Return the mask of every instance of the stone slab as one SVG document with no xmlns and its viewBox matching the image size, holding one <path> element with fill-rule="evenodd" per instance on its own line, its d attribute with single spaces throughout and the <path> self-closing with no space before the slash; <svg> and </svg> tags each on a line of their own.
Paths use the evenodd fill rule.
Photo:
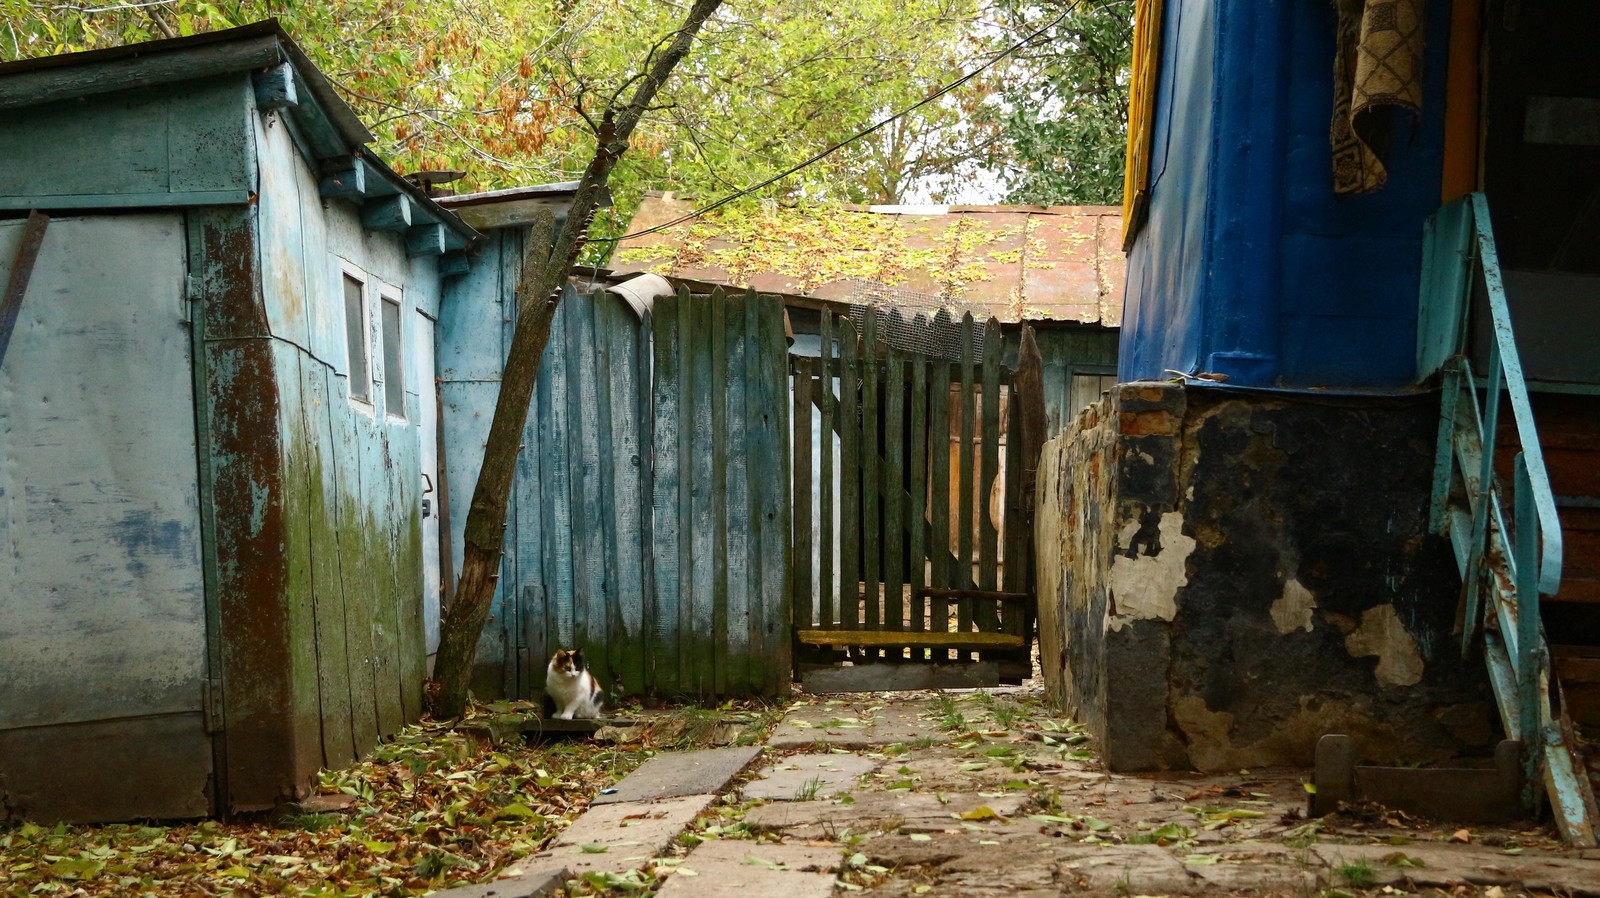
<svg viewBox="0 0 1600 898">
<path fill-rule="evenodd" d="M 745 813 L 746 824 L 758 829 L 782 831 L 792 838 L 828 838 L 847 828 L 857 833 L 888 829 L 910 832 L 942 833 L 947 830 L 966 831 L 966 824 L 984 829 L 1002 828 L 1009 825 L 993 818 L 968 821 L 960 819 L 962 815 L 986 806 L 1002 819 L 1017 820 L 1028 800 L 1024 793 L 987 797 L 974 793 L 938 794 L 891 791 L 857 793 L 849 804 L 833 801 L 775 802 L 752 808 Z"/>
<path fill-rule="evenodd" d="M 937 743 L 949 742 L 952 734 L 943 730 L 929 716 L 929 707 L 923 702 L 897 702 L 882 706 L 863 703 L 829 702 L 803 706 L 790 711 L 768 740 L 768 746 L 776 750 L 821 745 L 848 748 L 862 748 L 912 742 L 925 738 Z"/>
<path fill-rule="evenodd" d="M 744 785 L 741 791 L 744 798 L 774 801 L 828 799 L 838 794 L 859 791 L 860 777 L 878 768 L 878 762 L 860 755 L 846 754 L 803 754 L 789 757 L 779 764 L 770 765 L 757 772 L 758 778 Z"/>
<path fill-rule="evenodd" d="M 1154 845 L 1068 845 L 1056 851 L 1057 879 L 1070 893 L 1079 891 L 1141 895 L 1190 894 L 1202 888 L 1200 882 L 1177 857 L 1165 849 Z"/>
<path fill-rule="evenodd" d="M 565 885 L 571 874 L 565 866 L 555 865 L 501 878 L 492 882 L 432 892 L 430 898 L 536 898 L 550 894 L 556 889 Z"/>
<path fill-rule="evenodd" d="M 714 795 L 691 795 L 664 799 L 659 801 L 592 806 L 561 834 L 548 850 L 529 856 L 510 869 L 507 873 L 527 873 L 563 865 L 573 876 L 592 871 L 620 873 L 635 869 L 666 852 L 680 833 L 717 800 Z"/>
<path fill-rule="evenodd" d="M 747 898 L 751 896 L 780 896 L 784 898 L 827 898 L 832 892 L 836 872 L 841 860 L 841 849 L 790 844 L 763 843 L 750 840 L 712 840 L 697 846 L 656 893 L 661 898 L 719 898 Z"/>
<path fill-rule="evenodd" d="M 994 687 L 1000 683 L 999 663 L 989 661 L 960 664 L 866 664 L 843 667 L 822 667 L 802 671 L 802 688 L 809 694 L 873 692 Z"/>
<path fill-rule="evenodd" d="M 721 793 L 734 777 L 762 752 L 760 745 L 679 752 L 665 752 L 651 758 L 616 784 L 616 793 L 599 795 L 593 804 L 602 805 L 647 801 L 670 797 Z"/>
<path fill-rule="evenodd" d="M 1314 845 L 1312 851 L 1327 867 L 1324 878 L 1333 885 L 1345 885 L 1336 870 L 1345 864 L 1364 863 L 1371 868 L 1373 885 L 1408 883 L 1418 887 L 1448 888 L 1458 883 L 1520 887 L 1528 891 L 1554 891 L 1571 895 L 1600 896 L 1600 865 L 1576 855 L 1528 853 L 1511 856 L 1493 847 L 1450 843 L 1413 843 L 1405 845 Z"/>
</svg>

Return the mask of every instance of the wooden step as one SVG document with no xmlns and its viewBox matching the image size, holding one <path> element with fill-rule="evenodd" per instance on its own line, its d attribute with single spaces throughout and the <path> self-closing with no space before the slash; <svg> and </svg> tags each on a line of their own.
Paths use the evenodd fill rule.
<svg viewBox="0 0 1600 898">
<path fill-rule="evenodd" d="M 1600 646 L 1551 645 L 1550 649 L 1554 670 L 1560 682 L 1569 717 L 1580 726 L 1590 727 L 1600 725 Z"/>
<path fill-rule="evenodd" d="M 1021 649 L 1028 645 L 1024 637 L 1010 634 L 985 632 L 917 632 L 874 630 L 796 630 L 796 636 L 803 645 L 838 647 L 921 648 L 968 650 Z"/>
</svg>

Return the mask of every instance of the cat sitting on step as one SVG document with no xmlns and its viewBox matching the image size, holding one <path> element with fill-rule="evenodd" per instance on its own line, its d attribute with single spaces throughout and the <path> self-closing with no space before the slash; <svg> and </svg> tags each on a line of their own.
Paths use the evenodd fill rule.
<svg viewBox="0 0 1600 898">
<path fill-rule="evenodd" d="M 546 690 L 554 703 L 556 719 L 599 718 L 604 699 L 604 693 L 594 676 L 588 671 L 582 649 L 568 651 L 558 649 L 549 662 L 547 670 Z"/>
</svg>

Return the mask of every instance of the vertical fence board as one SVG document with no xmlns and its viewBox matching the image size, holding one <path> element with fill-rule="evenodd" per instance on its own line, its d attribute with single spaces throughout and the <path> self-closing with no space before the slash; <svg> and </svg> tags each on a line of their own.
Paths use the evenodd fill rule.
<svg viewBox="0 0 1600 898">
<path fill-rule="evenodd" d="M 831 313 L 823 311 L 820 317 L 820 366 L 818 390 L 821 399 L 819 436 L 820 444 L 819 484 L 817 514 L 819 519 L 817 546 L 819 556 L 817 573 L 819 589 L 817 621 L 824 628 L 831 628 L 836 620 L 834 612 L 834 566 L 835 554 L 834 531 L 834 415 L 835 395 L 831 361 L 833 328 Z"/>
<path fill-rule="evenodd" d="M 885 372 L 884 449 L 880 483 L 883 497 L 883 565 L 884 597 L 883 624 L 886 629 L 904 630 L 904 539 L 908 509 L 904 500 L 905 427 L 904 423 L 905 367 L 901 353 L 891 346 L 887 351 Z"/>
<path fill-rule="evenodd" d="M 860 543 L 861 535 L 860 478 L 861 440 L 858 375 L 859 346 L 853 322 L 843 318 L 840 322 L 840 350 L 841 372 L 840 404 L 837 418 L 841 436 L 840 459 L 840 561 L 839 621 L 842 629 L 854 629 L 860 627 L 861 603 L 860 580 Z"/>
<path fill-rule="evenodd" d="M 971 313 L 966 313 L 962 319 L 959 422 L 959 506 L 956 567 L 956 588 L 973 589 L 972 565 L 974 516 L 974 467 L 975 411 L 974 322 Z M 968 603 L 958 603 L 958 630 L 971 630 L 971 611 Z"/>
<path fill-rule="evenodd" d="M 1015 390 L 1008 391 L 1005 449 L 1002 545 L 1002 590 L 1010 592 L 1026 592 L 1026 530 L 1023 517 L 1022 491 L 1023 475 L 1019 417 L 1020 409 Z M 1022 635 L 1021 622 L 1021 609 L 1014 606 L 1007 606 L 1001 612 L 1001 625 L 1006 632 Z"/>
<path fill-rule="evenodd" d="M 813 418 L 811 412 L 813 384 L 813 367 L 809 359 L 796 359 L 794 363 L 793 384 L 793 437 L 794 455 L 797 461 L 793 471 L 793 539 L 794 595 L 793 618 L 796 627 L 809 628 L 815 626 L 816 617 L 813 613 L 813 559 L 817 553 L 813 552 L 812 465 L 808 463 L 812 457 Z"/>
<path fill-rule="evenodd" d="M 654 471 L 656 422 L 653 412 L 653 311 L 646 310 L 638 324 L 632 349 L 637 383 L 635 413 L 638 424 L 639 443 L 634 463 L 638 472 L 639 525 L 637 548 L 639 558 L 641 603 L 637 643 L 630 644 L 637 650 L 629 652 L 634 689 L 642 691 L 655 685 L 650 676 L 652 669 L 650 650 L 655 640 L 655 628 L 659 625 L 658 606 L 655 590 L 656 577 L 653 559 L 654 529 Z"/>
<path fill-rule="evenodd" d="M 928 454 L 927 427 L 928 395 L 927 390 L 927 359 L 914 355 L 911 360 L 909 473 L 910 477 L 909 493 L 911 502 L 908 539 L 908 546 L 911 630 L 920 631 L 925 630 L 926 602 L 921 595 L 922 587 L 926 585 L 926 563 L 925 538 Z"/>
<path fill-rule="evenodd" d="M 728 492 L 734 487 L 729 475 L 730 448 L 737 445 L 737 454 L 743 455 L 742 403 L 730 396 L 740 387 L 732 373 L 734 350 L 729 344 L 728 317 L 738 314 L 739 296 L 715 293 L 711 304 L 703 310 L 709 318 L 710 345 L 706 385 L 710 407 L 709 429 L 704 442 L 697 443 L 697 454 L 708 453 L 710 458 L 709 480 L 695 482 L 698 490 L 703 483 L 711 507 L 709 534 L 712 549 L 710 574 L 710 674 L 701 690 L 722 695 L 728 690 L 729 646 L 729 582 L 746 574 L 743 556 L 729 550 L 731 541 Z M 739 568 L 737 572 L 729 570 L 730 556 Z M 739 342 L 735 324 L 734 345 Z M 730 420 L 730 408 L 738 416 Z"/>
<path fill-rule="evenodd" d="M 605 659 L 604 646 L 598 625 L 604 621 L 604 613 L 594 614 L 604 600 L 599 567 L 601 552 L 599 492 L 595 470 L 599 463 L 595 438 L 595 350 L 593 338 L 593 300 L 575 296 L 563 301 L 561 311 L 566 315 L 568 453 L 571 527 L 567 546 L 571 556 L 573 583 L 571 644 L 584 650 L 587 657 Z"/>
<path fill-rule="evenodd" d="M 943 359 L 934 361 L 929 388 L 929 429 L 928 445 L 931 462 L 931 508 L 929 532 L 930 558 L 930 586 L 950 589 L 955 583 L 951 562 L 950 471 L 950 425 L 948 413 L 950 397 L 951 365 Z M 943 597 L 932 600 L 929 611 L 931 630 L 942 632 L 949 631 L 949 600 Z"/>
<path fill-rule="evenodd" d="M 879 407 L 880 384 L 876 313 L 870 310 L 864 319 L 861 354 L 862 364 L 862 422 L 863 484 L 861 494 L 863 508 L 861 542 L 863 561 L 864 629 L 881 629 L 880 596 L 881 533 L 880 504 L 880 436 Z M 875 656 L 878 652 L 870 651 L 869 656 Z"/>
<path fill-rule="evenodd" d="M 783 308 L 775 298 L 761 301 L 758 333 L 762 334 L 761 351 L 752 355 L 751 383 L 760 385 L 762 419 L 756 432 L 760 451 L 751 457 L 761 462 L 752 476 L 763 470 L 777 475 L 760 477 L 763 492 L 753 509 L 761 523 L 759 547 L 753 553 L 760 566 L 763 601 L 751 603 L 751 668 L 757 676 L 751 684 L 752 690 L 771 695 L 788 686 L 792 664 L 790 585 L 792 566 L 782 563 L 792 507 L 787 489 L 792 465 L 791 455 L 783 437 L 789 425 L 785 395 L 788 345 Z M 753 306 L 758 301 L 752 291 L 750 301 Z"/>
<path fill-rule="evenodd" d="M 617 500 L 618 425 L 626 422 L 626 409 L 613 407 L 612 387 L 626 375 L 612 354 L 617 322 L 611 313 L 615 299 L 604 292 L 576 298 L 588 306 L 593 346 L 593 430 L 596 446 L 598 491 L 597 524 L 595 528 L 597 557 L 595 567 L 601 574 L 599 594 L 604 601 L 590 613 L 591 640 L 599 639 L 598 650 L 588 656 L 605 671 L 605 682 L 614 688 L 618 680 L 626 641 L 622 626 L 622 595 L 619 589 L 619 545 L 625 538 L 619 527 L 619 504 Z"/>
<path fill-rule="evenodd" d="M 684 487 L 681 482 L 680 465 L 688 433 L 677 390 L 682 374 L 682 336 L 681 317 L 686 314 L 687 291 L 658 299 L 653 310 L 653 402 L 649 413 L 655 424 L 652 505 L 652 553 L 655 587 L 655 611 L 650 670 L 657 688 L 668 694 L 682 691 L 676 636 L 682 619 L 680 605 L 688 566 L 683 508 Z"/>
<path fill-rule="evenodd" d="M 993 520 L 992 497 L 998 476 L 1000 399 L 999 362 L 1003 346 L 1003 337 L 997 320 L 990 318 L 985 327 L 982 364 L 981 467 L 978 490 L 980 505 L 978 530 L 979 536 L 979 589 L 997 591 L 998 530 Z M 997 626 L 998 616 L 992 603 L 981 603 L 975 613 L 981 629 L 990 630 Z"/>
<path fill-rule="evenodd" d="M 568 436 L 570 404 L 568 398 L 572 391 L 567 353 L 562 351 L 567 345 L 568 315 L 557 314 L 553 321 L 548 345 L 556 347 L 558 351 L 546 353 L 548 379 L 551 387 L 545 447 L 549 465 L 541 471 L 547 476 L 545 493 L 547 521 L 545 548 L 547 607 L 551 620 L 550 640 L 556 647 L 575 648 L 574 611 L 576 586 L 571 543 L 573 516 L 571 485 L 571 444 Z"/>
<path fill-rule="evenodd" d="M 710 303 L 691 297 L 689 304 L 691 328 L 684 337 L 690 375 L 687 379 L 693 399 L 687 410 L 693 425 L 691 447 L 687 455 L 690 501 L 692 581 L 688 599 L 691 611 L 684 633 L 680 634 L 680 651 L 684 651 L 688 686 L 697 695 L 707 695 L 713 682 L 715 660 L 710 642 L 713 638 L 716 566 L 722 536 L 716 530 L 712 482 L 714 455 L 709 451 L 713 430 L 711 395 L 721 387 L 713 354 L 716 347 L 715 339 L 704 339 L 711 334 L 713 304 L 721 302 L 721 290 L 714 292 Z"/>
</svg>

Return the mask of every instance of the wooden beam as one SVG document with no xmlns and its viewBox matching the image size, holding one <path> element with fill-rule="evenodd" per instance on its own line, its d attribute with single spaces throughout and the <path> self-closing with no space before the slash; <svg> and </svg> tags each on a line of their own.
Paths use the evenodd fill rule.
<svg viewBox="0 0 1600 898">
<path fill-rule="evenodd" d="M 252 78 L 255 97 L 258 108 L 265 110 L 281 109 L 298 106 L 299 101 L 294 70 L 290 63 L 284 62 L 264 71 L 256 73 Z"/>
<path fill-rule="evenodd" d="M 21 304 L 40 250 L 49 219 L 44 213 L 34 210 L 30 214 L 24 226 L 19 247 L 11 269 L 4 293 L 0 295 L 0 365 L 4 360 L 7 347 L 19 316 Z"/>
<path fill-rule="evenodd" d="M 196 47 L 180 52 L 157 52 L 135 53 L 130 49 L 127 54 L 72 66 L 56 66 L 41 64 L 36 68 L 12 65 L 25 71 L 13 71 L 0 81 L 0 110 L 18 108 L 121 90 L 151 87 L 185 81 L 213 79 L 278 64 L 284 57 L 275 34 L 265 34 L 244 39 Z"/>
<path fill-rule="evenodd" d="M 365 195 L 368 188 L 367 165 L 364 161 L 353 157 L 349 160 L 350 168 L 322 177 L 319 181 L 319 194 L 325 198 L 342 198 L 359 199 Z"/>
<path fill-rule="evenodd" d="M 406 248 L 408 256 L 441 255 L 445 252 L 445 226 L 437 222 L 430 222 L 411 226 L 406 232 Z"/>
<path fill-rule="evenodd" d="M 451 252 L 440 256 L 437 263 L 437 272 L 439 277 L 450 277 L 465 274 L 470 270 L 470 260 L 465 252 Z"/>
<path fill-rule="evenodd" d="M 1030 593 L 1020 592 L 990 591 L 971 589 L 925 588 L 918 591 L 919 595 L 931 598 L 970 599 L 1010 603 L 1032 604 L 1036 598 Z"/>
<path fill-rule="evenodd" d="M 397 194 L 381 200 L 369 202 L 362 207 L 362 224 L 366 229 L 375 230 L 404 231 L 412 225 L 412 204 L 410 198 L 403 194 Z"/>
<path fill-rule="evenodd" d="M 819 646 L 859 646 L 889 648 L 926 648 L 968 650 L 1013 649 L 1026 646 L 1024 637 L 1009 634 L 985 632 L 902 632 L 883 630 L 796 630 L 796 636 L 801 644 Z"/>
</svg>

